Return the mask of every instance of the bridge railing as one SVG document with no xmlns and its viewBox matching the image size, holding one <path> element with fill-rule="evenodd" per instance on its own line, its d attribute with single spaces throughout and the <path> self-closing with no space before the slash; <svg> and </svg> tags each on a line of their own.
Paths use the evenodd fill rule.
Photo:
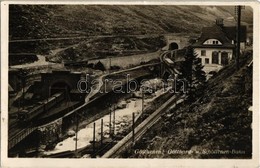
<svg viewBox="0 0 260 168">
<path fill-rule="evenodd" d="M 163 77 L 165 73 L 165 71 L 169 71 L 171 75 L 172 74 L 180 74 L 179 70 L 177 69 L 175 64 L 176 62 L 180 62 L 185 61 L 185 56 L 187 49 L 185 48 L 183 49 L 169 50 L 164 52 L 160 55 L 160 59 L 162 64 L 161 65 L 161 77 Z"/>
<path fill-rule="evenodd" d="M 187 49 L 183 48 L 185 49 L 183 49 L 169 50 L 162 53 L 160 57 L 162 61 L 165 57 L 169 57 L 167 58 L 172 59 L 172 61 L 176 62 L 183 61 L 184 59 L 184 57 L 186 53 Z"/>
</svg>

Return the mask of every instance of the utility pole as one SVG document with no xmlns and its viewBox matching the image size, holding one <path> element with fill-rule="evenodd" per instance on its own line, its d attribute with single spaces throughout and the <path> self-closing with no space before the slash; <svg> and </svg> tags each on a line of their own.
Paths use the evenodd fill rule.
<svg viewBox="0 0 260 168">
<path fill-rule="evenodd" d="M 240 42 L 241 26 L 241 6 L 236 6 L 237 23 L 236 30 L 236 67 L 238 71 L 240 67 L 239 65 L 240 49 Z"/>
<path fill-rule="evenodd" d="M 101 147 L 103 144 L 103 119 L 101 119 Z"/>
<path fill-rule="evenodd" d="M 113 137 L 115 134 L 115 104 L 114 106 L 114 110 L 113 113 L 114 111 L 113 120 Z"/>
<path fill-rule="evenodd" d="M 75 153 L 77 157 L 77 148 L 78 134 L 78 118 L 77 113 L 75 114 L 76 120 L 76 124 L 75 137 Z"/>
<path fill-rule="evenodd" d="M 143 88 L 141 88 L 142 100 L 142 111 L 141 116 L 143 116 L 144 108 L 144 93 Z"/>
<path fill-rule="evenodd" d="M 109 57 L 109 66 L 111 72 L 111 57 Z"/>
<path fill-rule="evenodd" d="M 134 145 L 135 137 L 135 131 L 134 133 L 135 125 L 135 115 L 136 114 L 132 113 L 132 141 Z"/>
<path fill-rule="evenodd" d="M 109 120 L 109 135 L 111 138 L 112 134 L 112 129 L 111 131 L 112 127 L 112 123 L 111 125 L 112 119 L 112 115 L 111 117 L 112 113 L 112 109 L 110 107 Z"/>
<path fill-rule="evenodd" d="M 163 78 L 163 62 L 161 62 L 160 65 L 160 78 Z"/>
<path fill-rule="evenodd" d="M 47 80 L 48 84 L 47 82 L 48 87 L 48 91 L 47 102 L 49 102 L 50 94 L 50 87 L 49 83 L 50 85 L 50 80 L 49 79 Z"/>
<path fill-rule="evenodd" d="M 94 158 L 95 150 L 95 121 L 93 124 L 93 156 Z"/>
</svg>

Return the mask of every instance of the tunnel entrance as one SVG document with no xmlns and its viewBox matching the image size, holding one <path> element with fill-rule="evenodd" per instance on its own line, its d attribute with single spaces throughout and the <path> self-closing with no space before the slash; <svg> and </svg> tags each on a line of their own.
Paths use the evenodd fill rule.
<svg viewBox="0 0 260 168">
<path fill-rule="evenodd" d="M 176 42 L 172 42 L 171 44 L 170 42 L 169 49 L 170 50 L 174 50 L 179 49 L 179 47 L 177 43 Z"/>
<path fill-rule="evenodd" d="M 57 93 L 62 92 L 66 93 L 67 95 L 70 91 L 70 88 L 68 84 L 64 82 L 56 82 L 58 83 L 54 83 L 50 88 L 50 96 Z"/>
</svg>

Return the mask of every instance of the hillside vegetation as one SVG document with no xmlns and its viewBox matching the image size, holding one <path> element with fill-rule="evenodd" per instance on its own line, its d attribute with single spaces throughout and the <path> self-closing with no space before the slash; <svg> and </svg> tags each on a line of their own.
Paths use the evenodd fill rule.
<svg viewBox="0 0 260 168">
<path fill-rule="evenodd" d="M 178 33 L 182 32 L 189 33 L 199 33 L 202 27 L 214 23 L 214 20 L 218 17 L 224 18 L 227 21 L 234 16 L 234 7 L 194 6 L 144 6 L 130 5 L 126 6 L 108 5 L 10 5 L 10 32 L 9 30 L 10 39 L 25 39 L 36 38 L 59 37 L 77 36 L 81 35 L 122 34 L 126 35 L 133 34 L 149 34 L 172 33 Z M 243 22 L 252 23 L 252 10 L 249 6 L 243 12 L 244 14 L 242 18 Z M 235 21 L 231 19 L 231 24 Z"/>
<path fill-rule="evenodd" d="M 103 58 L 113 56 L 125 56 L 153 52 L 165 46 L 166 42 L 163 35 L 171 33 L 181 33 L 187 35 L 198 35 L 204 26 L 208 26 L 215 23 L 215 19 L 219 17 L 224 18 L 226 25 L 234 25 L 234 7 L 210 6 L 178 6 L 126 5 L 30 5 L 10 5 L 9 26 L 9 32 L 10 40 L 16 40 L 37 39 L 32 41 L 14 42 L 10 43 L 9 48 L 10 53 L 32 53 L 48 55 L 48 60 L 57 62 L 68 61 L 76 61 L 94 58 Z M 252 23 L 252 11 L 250 7 L 246 7 L 242 14 L 242 21 L 248 23 Z M 39 39 L 47 39 L 49 38 L 61 38 L 57 40 L 36 40 Z M 57 49 L 58 52 L 49 52 Z M 61 39 L 70 37 L 72 39 Z"/>
<path fill-rule="evenodd" d="M 236 71 L 236 67 L 234 62 L 223 69 L 211 79 L 209 81 L 202 97 L 198 97 L 197 100 L 192 103 L 188 102 L 178 108 L 173 109 L 167 112 L 157 124 L 139 141 L 131 151 L 127 151 L 123 157 L 146 158 L 218 158 L 251 158 L 252 154 L 252 113 L 249 109 L 252 105 L 252 69 L 247 67 L 248 64 L 252 58 L 252 54 L 248 53 L 244 57 L 242 63 L 242 68 L 238 71 Z M 159 151 L 165 151 L 162 153 L 157 154 L 155 153 L 140 153 L 134 154 L 136 150 L 142 150 Z"/>
<path fill-rule="evenodd" d="M 141 54 L 156 51 L 165 46 L 166 42 L 163 36 L 152 36 L 144 38 L 131 37 L 123 36 L 115 36 L 113 37 L 105 37 L 97 38 L 93 40 L 89 41 L 83 41 L 74 47 L 70 47 L 58 53 L 52 57 L 49 56 L 49 60 L 56 62 L 67 61 L 78 61 L 86 59 L 102 58 L 120 56 Z"/>
</svg>

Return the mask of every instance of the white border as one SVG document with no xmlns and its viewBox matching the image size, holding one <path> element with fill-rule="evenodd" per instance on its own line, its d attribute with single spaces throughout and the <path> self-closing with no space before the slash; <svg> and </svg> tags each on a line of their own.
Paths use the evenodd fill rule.
<svg viewBox="0 0 260 168">
<path fill-rule="evenodd" d="M 205 167 L 215 167 L 217 168 L 228 167 L 232 168 L 237 167 L 254 168 L 259 167 L 259 92 L 259 72 L 260 68 L 259 63 L 259 23 L 260 19 L 259 12 L 260 9 L 259 2 L 255 1 L 249 1 L 245 2 L 237 1 L 224 1 L 220 2 L 212 1 L 177 1 L 161 0 L 159 1 L 83 1 L 74 1 L 72 2 L 66 1 L 5 1 L 1 2 L 1 109 L 2 113 L 1 120 L 1 166 L 4 167 L 107 167 L 124 167 L 128 168 L 133 167 L 140 167 L 144 168 L 149 167 L 171 167 L 175 166 L 184 168 L 185 167 L 196 167 L 200 168 Z M 7 158 L 7 130 L 8 90 L 8 16 L 8 4 L 102 4 L 141 5 L 228 5 L 232 6 L 237 5 L 248 5 L 252 7 L 254 11 L 254 34 L 253 49 L 254 53 L 253 56 L 254 61 L 253 70 L 254 74 L 253 79 L 253 125 L 253 159 L 173 159 L 54 159 L 38 158 L 34 159 L 12 158 Z"/>
</svg>

